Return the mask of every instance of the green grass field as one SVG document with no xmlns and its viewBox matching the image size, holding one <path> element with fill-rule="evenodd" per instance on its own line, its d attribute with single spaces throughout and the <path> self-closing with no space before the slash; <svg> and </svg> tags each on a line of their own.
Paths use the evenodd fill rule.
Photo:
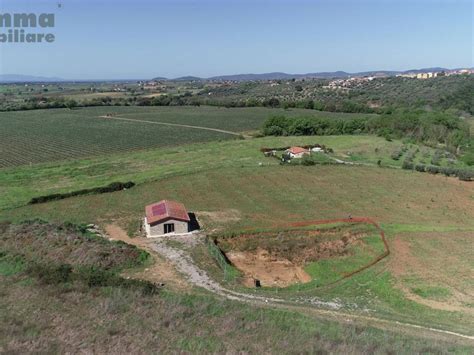
<svg viewBox="0 0 474 355">
<path fill-rule="evenodd" d="M 51 164 L 3 170 L 0 174 L 3 193 L 2 206 L 9 209 L 3 210 L 1 218 L 17 221 L 39 217 L 51 221 L 68 221 L 86 223 L 115 223 L 127 229 L 138 224 L 146 204 L 163 199 L 183 200 L 189 210 L 196 212 L 207 230 L 231 231 L 246 228 L 269 228 L 292 222 L 345 217 L 349 214 L 374 218 L 387 229 L 390 245 L 394 245 L 394 238 L 402 233 L 439 232 L 471 233 L 474 229 L 474 184 L 455 179 L 398 169 L 380 168 L 376 166 L 281 166 L 276 159 L 264 157 L 258 150 L 260 146 L 290 145 L 296 143 L 320 142 L 335 148 L 335 153 L 358 145 L 374 147 L 400 144 L 373 137 L 362 136 L 338 137 L 290 137 L 254 139 L 192 145 L 179 148 L 167 148 L 151 151 L 131 153 L 62 164 Z M 465 330 L 472 319 L 457 312 L 451 314 L 429 308 L 405 299 L 404 294 L 395 287 L 398 281 L 408 288 L 416 288 L 411 280 L 407 280 L 392 271 L 388 259 L 375 269 L 371 269 L 337 287 L 337 292 L 318 291 L 317 296 L 324 298 L 340 297 L 348 304 L 358 304 L 357 309 L 372 306 L 387 317 L 408 319 L 418 322 L 436 322 L 440 327 Z M 52 192 L 67 191 L 89 186 L 97 186 L 114 180 L 135 180 L 139 185 L 126 191 L 97 195 L 84 196 L 43 204 L 12 208 L 23 205 L 33 196 Z M 459 250 L 468 249 L 472 239 L 463 239 Z M 378 300 L 373 305 L 367 292 L 375 292 Z M 417 272 L 420 283 L 433 284 Z M 401 313 L 415 311 L 421 314 L 416 318 Z M 466 264 L 455 262 L 461 270 L 466 270 Z M 367 283 L 373 285 L 369 288 L 357 286 Z M 469 285 L 465 292 L 471 292 Z"/>
<path fill-rule="evenodd" d="M 313 278 L 313 285 L 322 286 L 333 283 L 341 279 L 344 275 L 368 264 L 384 252 L 384 247 L 379 235 L 374 234 L 363 238 L 360 245 L 355 245 L 350 248 L 348 255 L 335 258 L 330 258 L 309 263 L 305 268 L 305 271 Z"/>
<path fill-rule="evenodd" d="M 326 136 L 322 137 L 269 137 L 246 140 L 234 140 L 226 142 L 214 142 L 133 152 L 58 163 L 49 163 L 5 169 L 0 170 L 0 187 L 3 196 L 0 200 L 0 210 L 25 204 L 33 197 L 105 185 L 115 181 L 132 181 L 139 183 L 217 169 L 238 168 L 242 167 L 254 169 L 260 165 L 267 166 L 278 166 L 278 160 L 271 158 L 265 158 L 259 149 L 263 147 L 272 147 L 320 143 L 334 149 L 334 156 L 344 158 L 348 151 L 357 152 L 360 162 L 376 162 L 378 156 L 385 159 L 383 165 L 400 165 L 400 162 L 391 160 L 387 155 L 403 143 L 397 141 L 389 142 L 384 139 L 372 136 Z M 421 173 L 407 171 L 405 176 L 418 177 Z"/>
<path fill-rule="evenodd" d="M 2 128 L 0 135 L 0 168 L 70 159 L 167 146 L 179 146 L 184 144 L 237 138 L 232 135 L 214 131 L 181 127 L 151 124 L 144 122 L 119 121 L 99 117 L 107 114 L 132 119 L 215 128 L 236 132 L 251 131 L 260 128 L 264 120 L 272 115 L 281 114 L 292 116 L 306 115 L 311 116 L 342 117 L 354 117 L 358 114 L 323 113 L 312 110 L 295 109 L 291 110 L 259 108 L 235 108 L 231 109 L 215 107 L 124 107 L 93 107 L 89 108 L 37 110 L 0 113 L 0 121 Z"/>
</svg>

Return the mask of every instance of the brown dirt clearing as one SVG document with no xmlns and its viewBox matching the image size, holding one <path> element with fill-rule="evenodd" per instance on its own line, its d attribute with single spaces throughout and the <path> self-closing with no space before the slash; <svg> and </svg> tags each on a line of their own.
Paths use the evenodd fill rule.
<svg viewBox="0 0 474 355">
<path fill-rule="evenodd" d="M 269 254 L 268 251 L 259 248 L 254 252 L 240 252 L 236 251 L 227 253 L 226 255 L 233 265 L 243 272 L 245 276 L 243 284 L 248 287 L 254 287 L 254 279 L 260 280 L 262 286 L 271 287 L 286 287 L 295 283 L 306 283 L 311 281 L 311 277 L 304 271 L 302 267 L 296 265 L 287 259 L 274 257 Z"/>
<path fill-rule="evenodd" d="M 351 246 L 362 243 L 361 238 L 367 235 L 367 230 L 352 230 L 348 227 L 337 227 L 329 230 L 295 230 L 275 232 L 266 232 L 254 234 L 245 234 L 236 236 L 217 238 L 216 242 L 232 264 L 244 274 L 243 284 L 248 287 L 254 287 L 255 280 L 259 280 L 262 286 L 271 287 L 286 287 L 292 284 L 310 282 L 312 277 L 304 271 L 305 264 L 320 260 L 349 255 Z"/>
</svg>

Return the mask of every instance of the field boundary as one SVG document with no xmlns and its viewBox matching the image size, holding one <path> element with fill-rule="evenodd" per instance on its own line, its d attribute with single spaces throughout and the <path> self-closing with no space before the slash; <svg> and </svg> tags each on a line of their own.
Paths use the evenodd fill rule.
<svg viewBox="0 0 474 355">
<path fill-rule="evenodd" d="M 227 258 L 224 253 L 223 254 L 221 250 L 215 243 L 215 241 L 212 241 L 208 238 L 204 239 L 208 249 L 208 250 L 211 255 L 215 260 L 219 266 L 223 271 L 224 275 L 224 280 L 228 281 L 228 276 L 230 275 L 231 271 L 232 265 Z"/>
</svg>

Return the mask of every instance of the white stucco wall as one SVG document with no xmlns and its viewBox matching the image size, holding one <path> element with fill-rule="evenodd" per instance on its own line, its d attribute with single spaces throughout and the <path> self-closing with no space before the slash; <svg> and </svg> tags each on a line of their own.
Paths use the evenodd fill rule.
<svg viewBox="0 0 474 355">
<path fill-rule="evenodd" d="M 147 237 L 159 236 L 163 235 L 167 235 L 168 234 L 164 234 L 164 224 L 173 223 L 174 223 L 175 227 L 175 229 L 174 233 L 168 233 L 171 234 L 181 234 L 188 233 L 188 222 L 170 219 L 163 222 L 158 223 L 151 225 L 147 223 L 146 218 L 145 219 L 145 226 L 147 234 Z"/>
</svg>

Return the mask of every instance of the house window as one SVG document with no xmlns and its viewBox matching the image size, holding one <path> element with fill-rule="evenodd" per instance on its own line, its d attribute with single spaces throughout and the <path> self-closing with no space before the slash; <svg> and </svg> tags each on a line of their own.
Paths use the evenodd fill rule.
<svg viewBox="0 0 474 355">
<path fill-rule="evenodd" d="M 164 232 L 165 234 L 174 232 L 175 231 L 175 227 L 174 223 L 165 223 L 164 226 Z"/>
</svg>

